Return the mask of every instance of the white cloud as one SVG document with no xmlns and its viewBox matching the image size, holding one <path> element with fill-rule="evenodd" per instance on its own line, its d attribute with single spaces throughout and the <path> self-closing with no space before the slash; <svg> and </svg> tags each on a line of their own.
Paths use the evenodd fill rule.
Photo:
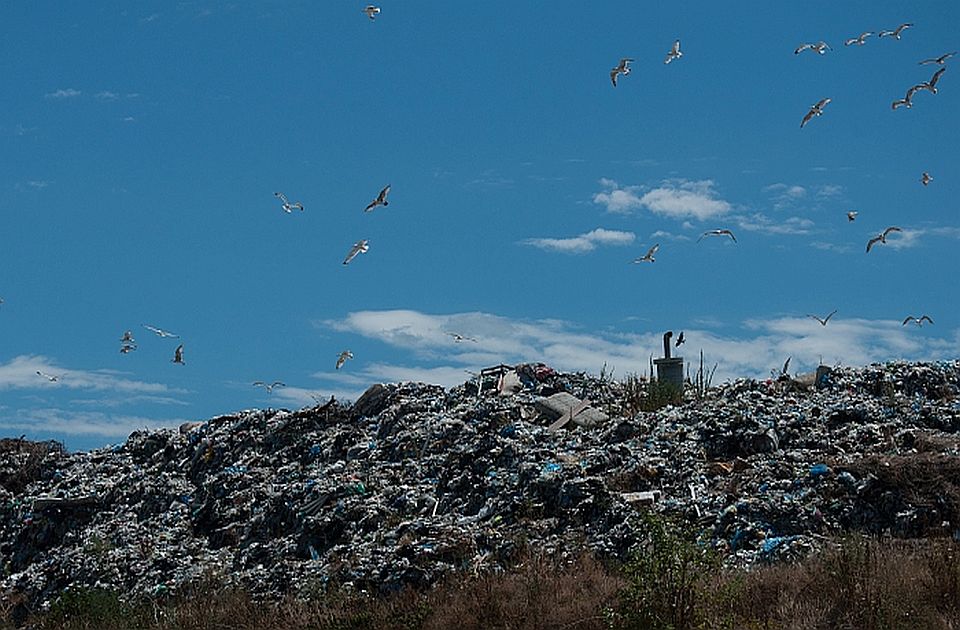
<svg viewBox="0 0 960 630">
<path fill-rule="evenodd" d="M 659 240 L 689 241 L 691 238 L 685 235 L 677 234 L 662 230 L 657 230 L 650 235 L 650 240 Z M 689 229 L 694 226 L 689 225 Z"/>
<path fill-rule="evenodd" d="M 114 438 L 124 438 L 134 431 L 146 428 L 153 429 L 178 426 L 188 420 L 184 419 L 157 419 L 127 415 L 111 415 L 98 412 L 80 412 L 57 409 L 32 409 L 18 411 L 13 416 L 0 420 L 0 429 L 36 432 L 45 432 L 75 436 L 80 435 L 93 435 Z"/>
<path fill-rule="evenodd" d="M 635 239 L 635 235 L 631 232 L 617 231 L 597 228 L 589 232 L 570 238 L 533 238 L 525 239 L 522 243 L 546 250 L 563 253 L 585 253 L 593 250 L 599 245 L 616 245 L 621 246 L 631 244 Z"/>
<path fill-rule="evenodd" d="M 80 370 L 63 368 L 54 364 L 44 356 L 22 355 L 14 358 L 5 364 L 0 364 L 0 390 L 13 389 L 26 389 L 35 390 L 40 389 L 61 388 L 100 391 L 110 391 L 126 394 L 156 394 L 183 393 L 172 389 L 163 384 L 138 381 L 123 378 L 112 372 L 101 370 Z M 59 377 L 55 383 L 37 374 L 38 371 Z"/>
<path fill-rule="evenodd" d="M 603 178 L 600 181 L 601 186 L 610 190 L 597 193 L 593 196 L 593 202 L 599 204 L 606 206 L 607 211 L 613 213 L 625 214 L 635 209 L 642 207 L 639 193 L 642 189 L 637 186 L 629 186 L 621 189 L 615 180 Z"/>
<path fill-rule="evenodd" d="M 807 191 L 804 187 L 797 185 L 789 185 L 781 183 L 777 183 L 765 187 L 763 191 L 770 194 L 774 202 L 774 208 L 779 209 L 791 206 L 806 196 Z"/>
<path fill-rule="evenodd" d="M 820 197 L 824 197 L 828 198 L 835 197 L 842 195 L 844 188 L 840 185 L 823 185 L 818 189 L 817 194 Z"/>
<path fill-rule="evenodd" d="M 599 181 L 606 190 L 593 195 L 593 202 L 606 206 L 608 212 L 627 213 L 635 209 L 644 208 L 655 214 L 676 219 L 695 219 L 700 221 L 724 214 L 732 208 L 729 203 L 717 197 L 712 180 L 689 181 L 681 179 L 664 181 L 660 187 L 645 191 L 639 186 L 620 187 L 616 181 L 604 178 Z"/>
<path fill-rule="evenodd" d="M 920 229 L 911 229 L 905 228 L 899 232 L 892 232 L 887 236 L 885 245 L 893 249 L 903 249 L 915 247 L 920 244 L 920 237 L 926 233 L 926 230 Z"/>
<path fill-rule="evenodd" d="M 326 380 L 343 378 L 361 390 L 372 382 L 410 378 L 450 386 L 470 379 L 462 370 L 540 360 L 558 370 L 596 372 L 605 364 L 616 368 L 619 374 L 648 372 L 649 356 L 662 353 L 662 332 L 583 332 L 570 323 L 552 320 L 517 320 L 486 313 L 435 315 L 406 311 L 366 311 L 351 313 L 344 319 L 324 323 L 342 332 L 349 332 L 412 351 L 414 365 L 407 366 L 367 363 L 358 354 L 353 375 L 320 373 L 313 376 Z M 925 360 L 954 358 L 960 350 L 960 336 L 955 331 L 951 337 L 936 339 L 902 327 L 899 321 L 885 320 L 846 319 L 839 313 L 824 327 L 805 315 L 746 321 L 738 335 L 722 335 L 689 327 L 685 332 L 691 357 L 703 348 L 705 364 L 719 363 L 716 378 L 765 377 L 791 355 L 794 370 L 812 371 L 821 360 L 827 364 L 859 365 L 895 359 Z M 455 324 L 458 331 L 478 339 L 478 343 L 456 343 L 443 332 Z"/>
<path fill-rule="evenodd" d="M 730 203 L 717 198 L 713 188 L 714 184 L 713 180 L 690 181 L 680 180 L 663 183 L 662 187 L 647 191 L 640 200 L 642 205 L 654 213 L 678 219 L 691 218 L 702 221 L 706 219 L 724 214 L 731 209 Z"/>
<path fill-rule="evenodd" d="M 814 225 L 813 221 L 799 217 L 791 217 L 781 221 L 774 221 L 762 213 L 755 213 L 749 216 L 743 215 L 735 217 L 739 226 L 744 230 L 757 232 L 765 234 L 792 235 L 808 234 Z"/>
<path fill-rule="evenodd" d="M 50 98 L 61 99 L 72 98 L 80 96 L 82 92 L 78 90 L 71 88 L 66 89 L 59 89 L 54 92 L 48 93 L 44 97 Z"/>
<path fill-rule="evenodd" d="M 118 99 L 120 95 L 117 93 L 109 91 L 101 91 L 94 95 L 95 98 L 99 100 L 106 101 L 114 100 Z"/>
</svg>

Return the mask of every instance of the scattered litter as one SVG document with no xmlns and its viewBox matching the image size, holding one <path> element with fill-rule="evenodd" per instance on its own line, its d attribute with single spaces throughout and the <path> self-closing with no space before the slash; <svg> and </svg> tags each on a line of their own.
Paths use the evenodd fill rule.
<svg viewBox="0 0 960 630">
<path fill-rule="evenodd" d="M 582 374 L 560 374 L 541 364 L 493 367 L 452 390 L 420 383 L 374 384 L 352 405 L 333 400 L 304 410 L 253 410 L 185 424 L 178 429 L 133 432 L 123 445 L 73 454 L 14 439 L 0 440 L 0 593 L 14 594 L 34 611 L 47 607 L 67 586 L 112 588 L 128 594 L 178 594 L 203 577 L 214 576 L 268 598 L 295 595 L 325 583 L 376 592 L 428 586 L 453 571 L 495 570 L 508 564 L 522 544 L 567 558 L 588 550 L 622 560 L 643 541 L 644 511 L 656 512 L 695 525 L 713 547 L 725 550 L 728 564 L 741 566 L 804 554 L 820 547 L 825 536 L 851 530 L 906 536 L 960 536 L 960 362 L 924 363 L 893 362 L 856 369 L 837 367 L 787 388 L 777 381 L 738 379 L 700 393 L 689 387 L 686 402 L 653 411 L 637 411 L 625 384 Z M 508 397 L 495 382 L 515 374 Z"/>
</svg>

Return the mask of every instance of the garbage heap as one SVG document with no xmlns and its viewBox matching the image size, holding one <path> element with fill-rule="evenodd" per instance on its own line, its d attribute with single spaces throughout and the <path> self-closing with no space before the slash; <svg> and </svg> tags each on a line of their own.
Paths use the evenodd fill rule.
<svg viewBox="0 0 960 630">
<path fill-rule="evenodd" d="M 735 380 L 654 411 L 637 411 L 638 385 L 580 374 L 558 374 L 543 365 L 512 370 L 514 388 L 479 379 L 450 389 L 419 383 L 377 384 L 350 406 L 335 402 L 299 410 L 251 410 L 184 425 L 178 430 L 137 431 L 121 445 L 76 454 L 10 439 L 0 444 L 0 597 L 37 611 L 67 588 L 109 588 L 127 595 L 172 596 L 205 579 L 234 584 L 265 598 L 309 595 L 335 585 L 370 592 L 426 587 L 451 572 L 496 570 L 508 566 L 524 548 L 568 558 L 586 551 L 625 560 L 640 540 L 646 510 L 686 521 L 735 566 L 806 554 L 834 535 L 854 530 L 905 537 L 960 536 L 960 361 L 937 363 L 892 363 L 824 371 L 818 380 Z M 567 411 L 557 412 L 555 401 L 566 401 Z"/>
</svg>

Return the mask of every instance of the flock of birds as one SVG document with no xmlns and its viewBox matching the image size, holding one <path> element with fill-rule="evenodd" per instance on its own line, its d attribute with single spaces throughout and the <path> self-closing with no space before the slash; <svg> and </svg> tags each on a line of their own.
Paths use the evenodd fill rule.
<svg viewBox="0 0 960 630">
<path fill-rule="evenodd" d="M 918 65 L 935 65 L 940 66 L 929 80 L 918 83 L 910 87 L 903 98 L 893 101 L 891 109 L 896 110 L 901 107 L 912 108 L 915 95 L 922 90 L 937 95 L 937 85 L 947 68 L 946 62 L 958 53 L 954 51 L 920 61 Z M 624 57 L 609 72 L 611 83 L 616 89 L 619 78 L 629 76 L 634 58 Z M 812 120 L 823 115 L 824 109 L 833 99 L 826 97 L 813 104 L 801 120 L 800 127 L 804 127 Z M 803 43 L 793 51 L 796 56 L 808 50 L 822 56 L 832 49 L 828 42 L 822 41 Z M 868 240 L 866 247 L 867 254 L 877 245 L 887 243 L 887 238 L 891 233 L 903 231 L 899 226 L 890 226 Z M 389 206 L 388 196 L 392 187 L 388 183 L 365 208 L 363 212 L 370 212 L 381 206 Z M 283 211 L 288 214 L 296 211 L 304 212 L 303 202 L 291 202 L 283 192 L 275 192 L 274 196 L 279 200 Z M 361 239 L 351 247 L 342 264 L 347 265 L 359 255 L 369 251 L 369 240 Z M 137 350 L 138 346 L 131 330 L 126 330 L 120 339 L 120 353 L 125 355 Z M 900 40 L 905 30 L 912 27 L 913 23 L 904 23 L 891 30 L 882 30 L 876 33 L 877 38 Z M 667 65 L 683 57 L 680 40 L 676 39 L 667 52 L 662 62 Z M 696 242 L 709 237 L 729 237 L 734 244 L 738 240 L 730 229 L 720 228 L 703 232 Z M 865 31 L 844 41 L 844 46 L 863 46 L 875 32 Z M 142 324 L 143 328 L 163 339 L 179 339 L 179 335 L 148 324 Z M 645 254 L 633 260 L 633 263 L 654 263 L 660 243 L 652 245 Z M 263 388 L 268 395 L 276 388 L 287 387 L 283 381 L 258 381 L 251 383 L 255 387 Z M 918 316 L 907 316 L 902 323 L 903 327 L 912 322 L 921 327 L 924 322 L 933 324 L 933 320 L 926 314 Z M 343 350 L 336 358 L 335 369 L 339 370 L 355 355 L 349 350 Z M 368 4 L 362 11 L 372 22 L 381 14 L 381 7 Z M 172 363 L 184 365 L 184 343 L 179 343 L 173 353 Z M 807 315 L 825 327 L 838 310 L 835 309 L 826 316 Z M 51 382 L 58 382 L 65 375 L 48 373 L 38 370 L 36 375 Z M 455 332 L 445 332 L 458 343 L 477 339 Z M 923 172 L 920 181 L 925 187 L 934 180 L 928 172 Z M 858 211 L 849 211 L 846 216 L 849 222 L 856 221 Z M 675 343 L 678 348 L 685 340 L 682 330 Z M 790 361 L 788 357 L 780 373 L 786 374 Z"/>
<path fill-rule="evenodd" d="M 913 104 L 912 100 L 917 92 L 927 91 L 936 96 L 938 82 L 946 71 L 946 62 L 958 53 L 954 51 L 939 56 L 920 60 L 917 65 L 937 65 L 941 66 L 930 79 L 911 86 L 904 97 L 893 102 L 892 109 L 895 110 L 903 106 L 910 108 Z M 813 104 L 801 120 L 800 129 L 813 119 L 822 116 L 827 105 L 832 102 L 832 98 L 826 97 Z M 630 63 L 635 62 L 633 58 L 623 57 L 610 72 L 610 78 L 613 86 L 617 87 L 619 77 L 624 77 L 631 73 Z M 887 238 L 891 233 L 902 232 L 902 227 L 890 226 L 868 240 L 865 252 L 869 253 L 875 245 L 887 243 Z M 821 55 L 832 49 L 828 43 L 822 41 L 802 43 L 793 51 L 797 55 L 809 50 Z M 912 27 L 913 23 L 904 23 L 891 30 L 882 30 L 877 33 L 878 38 L 889 37 L 899 41 L 904 31 Z M 697 243 L 710 236 L 729 237 L 735 244 L 737 240 L 730 228 L 707 230 L 697 239 Z M 843 41 L 845 46 L 863 46 L 874 33 L 869 30 Z M 656 243 L 645 254 L 634 259 L 632 263 L 654 263 L 660 244 Z M 679 40 L 677 38 L 664 60 L 664 65 L 682 57 Z M 933 320 L 926 314 L 919 317 L 909 316 L 902 321 L 902 327 L 913 321 L 919 327 L 925 322 L 933 324 Z M 823 318 L 816 315 L 807 315 L 825 327 L 837 310 L 836 309 Z M 927 187 L 934 179 L 928 172 L 924 171 L 919 181 Z M 846 215 L 849 222 L 855 222 L 859 212 L 851 210 Z M 790 362 L 789 357 L 784 364 L 781 374 L 786 375 Z M 677 347 L 683 341 L 683 332 L 677 340 Z"/>
</svg>

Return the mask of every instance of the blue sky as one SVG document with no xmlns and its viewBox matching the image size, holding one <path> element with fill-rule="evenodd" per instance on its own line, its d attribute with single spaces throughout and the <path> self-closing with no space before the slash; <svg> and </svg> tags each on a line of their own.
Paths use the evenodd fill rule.
<svg viewBox="0 0 960 630">
<path fill-rule="evenodd" d="M 686 331 L 682 355 L 718 364 L 717 379 L 765 375 L 792 355 L 792 370 L 897 359 L 952 359 L 960 354 L 957 290 L 960 172 L 960 56 L 949 60 L 936 94 L 918 92 L 910 109 L 890 106 L 939 67 L 917 62 L 959 49 L 960 3 L 916 2 L 559 3 L 383 1 L 375 22 L 360 12 L 366 2 L 330 2 L 190 2 L 4 3 L 0 44 L 0 152 L 0 434 L 62 439 L 71 450 L 119 442 L 134 428 L 165 426 L 253 407 L 300 407 L 320 397 L 354 398 L 373 382 L 407 380 L 460 384 L 472 370 L 502 362 L 543 361 L 562 370 L 645 372 L 665 330 Z M 843 39 L 912 22 L 904 34 L 845 48 Z M 633 57 L 632 72 L 613 87 L 608 73 L 621 57 Z M 891 224 L 904 229 L 866 254 L 865 242 Z M 388 206 L 362 211 L 386 184 L 392 184 Z M 284 213 L 274 191 L 305 204 L 304 212 Z M 799 128 L 810 105 L 828 96 L 824 114 Z M 353 242 L 368 238 L 370 251 L 341 265 Z M 731 228 L 739 241 L 713 237 L 696 242 L 702 231 Z M 132 329 L 139 349 L 121 356 L 119 338 Z M 932 316 L 935 325 L 900 326 L 907 314 Z M 823 55 L 794 48 L 820 39 L 833 47 Z M 662 60 L 677 37 L 685 54 L 668 66 Z M 174 331 L 181 340 L 156 338 L 142 323 Z M 257 380 L 286 382 L 271 394 L 250 384 Z M 659 242 L 655 263 L 630 263 Z M 839 310 L 825 328 L 807 316 Z M 336 355 L 348 348 L 356 357 L 335 371 Z M 184 367 L 170 362 L 178 342 L 184 343 Z M 926 188 L 918 181 L 925 170 L 935 178 Z M 449 331 L 477 339 L 457 343 Z"/>
</svg>

